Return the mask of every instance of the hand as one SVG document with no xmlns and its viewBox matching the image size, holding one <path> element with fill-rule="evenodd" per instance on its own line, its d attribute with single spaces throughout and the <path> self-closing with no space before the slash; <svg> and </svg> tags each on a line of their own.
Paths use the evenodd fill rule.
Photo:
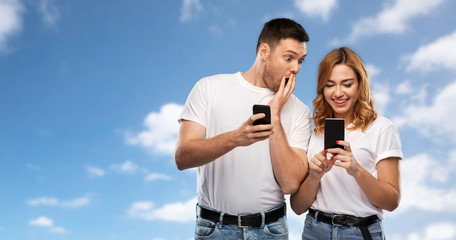
<svg viewBox="0 0 456 240">
<path fill-rule="evenodd" d="M 234 131 L 234 140 L 236 146 L 247 146 L 259 141 L 266 140 L 269 136 L 273 134 L 273 125 L 270 124 L 266 125 L 258 125 L 254 126 L 253 123 L 255 120 L 260 119 L 265 117 L 265 113 L 260 113 L 251 116 L 248 120 L 243 123 L 239 128 Z"/>
<path fill-rule="evenodd" d="M 310 176 L 319 179 L 321 179 L 324 174 L 329 171 L 330 171 L 335 161 L 327 159 L 325 150 L 322 150 L 322 151 L 315 155 L 311 160 L 309 164 L 310 172 Z"/>
<path fill-rule="evenodd" d="M 331 160 L 335 161 L 334 165 L 345 168 L 348 174 L 352 176 L 355 176 L 358 172 L 359 169 L 360 171 L 360 166 L 354 158 L 354 157 L 351 150 L 350 143 L 346 141 L 337 141 L 338 144 L 343 146 L 346 148 L 344 149 L 338 148 L 334 148 L 328 149 L 328 152 L 332 154 Z"/>
<path fill-rule="evenodd" d="M 272 100 L 268 104 L 271 108 L 271 114 L 272 118 L 271 121 L 274 121 L 274 119 L 280 119 L 280 114 L 281 110 L 284 105 L 288 100 L 295 88 L 296 80 L 296 75 L 292 73 L 289 77 L 288 83 L 286 84 L 285 85 L 286 79 L 285 75 L 282 79 L 279 89 L 276 93 Z"/>
</svg>

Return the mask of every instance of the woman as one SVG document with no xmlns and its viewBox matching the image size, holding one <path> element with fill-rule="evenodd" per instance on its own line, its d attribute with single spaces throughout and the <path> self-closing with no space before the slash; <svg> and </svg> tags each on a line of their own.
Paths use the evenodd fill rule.
<svg viewBox="0 0 456 240">
<path fill-rule="evenodd" d="M 291 207 L 298 216 L 308 210 L 302 239 L 384 239 L 381 222 L 384 216 L 382 210 L 394 211 L 400 203 L 399 164 L 402 154 L 399 134 L 395 126 L 385 117 L 377 116 L 370 90 L 366 68 L 359 56 L 349 48 L 343 47 L 332 51 L 322 61 L 319 66 L 317 89 L 317 96 L 313 102 L 313 119 L 315 127 L 310 140 L 308 152 L 309 166 L 310 171 L 309 175 L 298 191 L 291 196 Z M 345 141 L 338 141 L 344 148 L 324 149 L 324 118 L 343 118 L 345 122 Z"/>
</svg>

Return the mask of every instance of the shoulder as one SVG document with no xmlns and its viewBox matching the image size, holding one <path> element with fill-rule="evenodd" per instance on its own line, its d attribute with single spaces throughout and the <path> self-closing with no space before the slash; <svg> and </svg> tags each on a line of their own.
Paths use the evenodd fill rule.
<svg viewBox="0 0 456 240">
<path fill-rule="evenodd" d="M 226 80 L 230 80 L 235 79 L 238 77 L 238 73 L 233 73 L 231 74 L 218 74 L 205 77 L 199 80 L 198 83 L 205 84 L 216 82 L 222 82 Z"/>
<path fill-rule="evenodd" d="M 391 131 L 398 132 L 397 128 L 391 120 L 383 116 L 379 115 L 372 123 L 370 127 L 368 128 L 368 132 L 370 128 L 371 131 L 377 132 L 380 134 L 386 131 Z"/>
<path fill-rule="evenodd" d="M 303 103 L 300 99 L 293 94 L 290 97 L 288 102 L 292 105 L 293 111 L 301 111 L 305 113 L 310 115 L 310 110 L 307 105 Z"/>
</svg>

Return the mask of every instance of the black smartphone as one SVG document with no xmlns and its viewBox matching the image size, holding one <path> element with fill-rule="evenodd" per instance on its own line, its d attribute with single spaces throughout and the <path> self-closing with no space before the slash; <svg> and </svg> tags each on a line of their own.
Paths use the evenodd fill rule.
<svg viewBox="0 0 456 240">
<path fill-rule="evenodd" d="M 289 80 L 289 78 L 286 78 L 285 80 L 285 84 L 286 86 Z"/>
<path fill-rule="evenodd" d="M 345 127 L 345 123 L 344 119 L 340 118 L 326 118 L 324 124 L 324 149 L 337 148 L 335 147 L 342 148 L 343 150 L 344 147 L 336 143 L 336 140 L 344 140 Z"/>
<path fill-rule="evenodd" d="M 253 114 L 264 113 L 265 115 L 265 117 L 260 119 L 258 119 L 253 122 L 253 125 L 267 124 L 271 124 L 271 120 L 270 107 L 267 105 L 262 105 L 257 104 L 253 105 Z"/>
</svg>

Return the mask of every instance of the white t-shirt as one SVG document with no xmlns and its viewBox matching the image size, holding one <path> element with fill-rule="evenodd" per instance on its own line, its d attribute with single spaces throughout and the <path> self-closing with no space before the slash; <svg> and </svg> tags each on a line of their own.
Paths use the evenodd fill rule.
<svg viewBox="0 0 456 240">
<path fill-rule="evenodd" d="M 312 204 L 311 208 L 329 213 L 340 214 L 347 214 L 362 217 L 376 215 L 383 220 L 383 211 L 371 203 L 361 189 L 354 178 L 347 173 L 345 169 L 341 167 L 333 166 L 331 170 L 322 176 L 316 199 Z M 392 157 L 403 158 L 399 133 L 397 129 L 388 118 L 380 116 L 363 132 L 360 129 L 352 131 L 345 129 L 345 140 L 349 142 L 355 160 L 377 179 L 377 171 L 376 167 L 378 162 L 387 158 Z M 324 135 L 313 131 L 309 145 L 308 158 L 309 161 L 318 153 L 324 149 Z"/>
<path fill-rule="evenodd" d="M 266 210 L 284 202 L 284 194 L 274 177 L 269 150 L 269 140 L 264 140 L 245 147 L 237 147 L 219 158 L 205 165 L 198 167 L 197 172 L 197 191 L 199 195 L 198 203 L 231 214 L 252 213 Z M 239 72 L 234 74 L 224 74 L 207 77 L 197 82 L 189 95 L 180 119 L 190 120 L 198 123 L 206 128 L 206 138 L 210 138 L 229 131 L 235 130 L 252 115 L 252 108 L 254 104 L 268 104 L 275 94 L 271 90 L 254 86 L 245 80 Z M 291 95 L 288 101 L 283 107 L 281 113 L 281 122 L 289 144 L 292 147 L 307 150 L 309 139 L 311 134 L 310 111 L 297 97 Z"/>
</svg>

